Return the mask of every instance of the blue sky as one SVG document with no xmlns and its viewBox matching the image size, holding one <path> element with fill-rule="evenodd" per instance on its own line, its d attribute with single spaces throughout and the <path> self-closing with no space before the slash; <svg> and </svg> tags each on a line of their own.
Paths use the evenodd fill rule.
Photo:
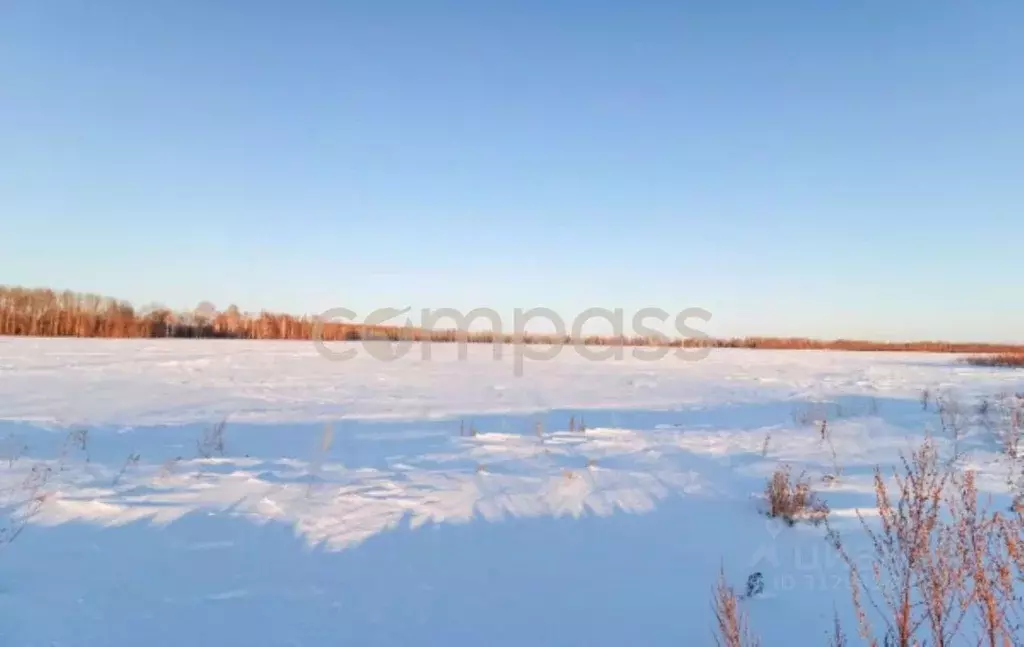
<svg viewBox="0 0 1024 647">
<path fill-rule="evenodd" d="M 382 307 L 515 309 L 546 305 L 570 319 L 585 308 L 706 308 L 714 317 L 701 330 L 720 335 L 771 334 L 834 337 L 1024 340 L 1024 302 L 1020 298 L 1024 147 L 1024 3 L 1004 1 L 706 2 L 519 1 L 498 3 L 408 0 L 375 2 L 151 0 L 8 0 L 0 11 L 0 282 L 88 291 L 186 309 L 201 301 L 310 314 L 341 306 L 360 312 Z"/>
</svg>

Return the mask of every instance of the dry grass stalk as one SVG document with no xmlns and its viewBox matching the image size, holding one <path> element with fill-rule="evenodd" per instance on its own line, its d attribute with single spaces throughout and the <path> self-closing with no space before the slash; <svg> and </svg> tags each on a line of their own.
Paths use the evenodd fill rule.
<svg viewBox="0 0 1024 647">
<path fill-rule="evenodd" d="M 43 491 L 52 474 L 52 468 L 42 464 L 36 464 L 31 470 L 29 474 L 17 489 L 16 496 L 21 495 L 20 499 L 11 506 L 12 510 L 6 521 L 0 528 L 0 547 L 12 543 L 23 531 L 31 520 L 39 511 L 46 500 L 48 494 Z"/>
<path fill-rule="evenodd" d="M 829 647 L 847 647 L 847 638 L 842 628 L 837 612 L 834 611 L 832 631 L 829 634 Z"/>
<path fill-rule="evenodd" d="M 1012 535 L 1006 532 L 1005 520 L 998 512 L 993 514 L 978 506 L 978 496 L 973 472 L 967 472 L 957 483 L 958 496 L 951 498 L 958 552 L 966 571 L 966 595 L 982 633 L 980 644 L 990 647 L 1010 647 L 1014 642 L 1015 629 L 1009 621 L 1019 600 L 1015 599 L 1013 571 L 1016 561 L 1012 555 L 1019 553 L 1021 542 L 1020 525 L 1015 528 Z"/>
<path fill-rule="evenodd" d="M 968 427 L 969 420 L 959 400 L 944 396 L 939 396 L 935 400 L 943 433 L 952 439 L 953 447 L 953 454 L 950 458 L 951 463 L 955 462 L 963 456 L 962 441 Z"/>
<path fill-rule="evenodd" d="M 876 397 L 872 396 L 869 401 L 868 411 L 868 415 L 873 416 L 879 415 L 879 406 L 878 401 Z"/>
<path fill-rule="evenodd" d="M 1020 447 L 1024 417 L 1024 399 L 1019 394 L 1015 395 L 1003 393 L 997 398 L 994 404 L 986 409 L 994 409 L 994 413 L 987 410 L 983 420 L 989 422 L 990 428 L 994 427 L 995 434 L 1005 454 L 1013 460 L 1021 457 Z M 991 421 L 992 416 L 995 420 Z"/>
<path fill-rule="evenodd" d="M 197 453 L 200 458 L 208 459 L 216 455 L 223 457 L 225 452 L 225 440 L 226 420 L 223 420 L 218 423 L 204 429 L 203 433 L 197 441 Z"/>
<path fill-rule="evenodd" d="M 832 464 L 832 473 L 826 476 L 826 480 L 831 484 L 838 480 L 842 473 L 842 469 L 838 462 L 838 456 L 832 438 L 832 430 L 828 427 L 826 419 L 821 422 L 821 437 L 823 442 L 827 441 L 830 452 Z"/>
<path fill-rule="evenodd" d="M 721 647 L 759 647 L 760 642 L 750 631 L 746 615 L 740 605 L 740 601 L 734 590 L 727 583 L 725 577 L 724 570 L 720 570 L 719 577 L 714 589 L 713 608 L 716 620 L 715 644 Z"/>
<path fill-rule="evenodd" d="M 114 478 L 112 483 L 113 487 L 117 485 L 126 473 L 129 468 L 132 467 L 137 466 L 140 460 L 141 456 L 139 453 L 132 453 L 127 458 L 117 474 Z"/>
<path fill-rule="evenodd" d="M 9 468 L 14 466 L 17 461 L 28 452 L 29 448 L 27 444 L 19 440 L 12 434 L 8 434 L 4 443 L 4 457 L 7 460 Z"/>
<path fill-rule="evenodd" d="M 333 425 L 329 422 L 325 424 L 321 435 L 320 442 L 313 459 L 310 464 L 310 480 L 307 486 L 306 497 L 311 496 L 315 482 L 320 480 L 324 463 L 333 443 L 334 437 Z"/>
<path fill-rule="evenodd" d="M 471 422 L 467 430 L 464 420 L 460 422 L 460 429 L 459 431 L 460 437 L 473 437 L 477 436 L 478 432 L 477 428 L 475 427 L 475 423 Z"/>
<path fill-rule="evenodd" d="M 183 458 L 179 456 L 180 457 L 169 458 L 162 463 L 159 475 L 159 479 L 166 479 L 174 474 L 178 465 Z"/>
<path fill-rule="evenodd" d="M 62 470 L 65 468 L 68 455 L 72 451 L 76 450 L 82 452 L 87 463 L 91 461 L 88 444 L 88 429 L 73 430 L 68 432 L 62 445 L 59 458 Z"/>
</svg>

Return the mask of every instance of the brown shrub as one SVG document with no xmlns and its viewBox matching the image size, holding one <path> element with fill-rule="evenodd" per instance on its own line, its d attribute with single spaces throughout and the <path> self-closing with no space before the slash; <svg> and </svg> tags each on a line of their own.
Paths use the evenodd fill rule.
<svg viewBox="0 0 1024 647">
<path fill-rule="evenodd" d="M 827 515 L 828 507 L 811 489 L 809 480 L 803 472 L 794 481 L 790 465 L 785 465 L 775 470 L 765 487 L 765 495 L 768 505 L 767 513 L 769 517 L 782 519 L 791 526 L 800 520 L 806 520 L 816 524 L 821 522 Z"/>
<path fill-rule="evenodd" d="M 999 367 L 1024 368 L 1024 352 L 1015 351 L 1005 353 L 978 355 L 969 356 L 964 360 L 967 364 L 984 367 Z"/>
</svg>

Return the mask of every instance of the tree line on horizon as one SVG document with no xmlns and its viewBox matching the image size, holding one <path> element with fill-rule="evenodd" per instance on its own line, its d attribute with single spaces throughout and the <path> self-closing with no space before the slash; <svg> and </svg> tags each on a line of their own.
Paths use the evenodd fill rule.
<svg viewBox="0 0 1024 647">
<path fill-rule="evenodd" d="M 487 331 L 469 332 L 456 330 L 330 322 L 317 326 L 316 318 L 269 312 L 245 313 L 233 305 L 223 312 L 206 311 L 177 312 L 159 305 L 138 312 L 129 302 L 94 294 L 0 285 L 0 336 L 112 338 L 190 338 L 268 340 L 313 340 L 316 336 L 326 341 L 403 340 L 442 342 L 551 344 L 582 342 L 595 345 L 613 345 L 773 349 L 870 350 L 967 353 L 1024 353 L 1024 345 L 933 341 L 903 342 L 884 342 L 857 340 L 820 340 L 808 338 L 746 337 L 725 339 L 703 338 L 669 338 L 629 336 L 589 336 L 581 340 L 547 334 L 516 335 Z"/>
</svg>

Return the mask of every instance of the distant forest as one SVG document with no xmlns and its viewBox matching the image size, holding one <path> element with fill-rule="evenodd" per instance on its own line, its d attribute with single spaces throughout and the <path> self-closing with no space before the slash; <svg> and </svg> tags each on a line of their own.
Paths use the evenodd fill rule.
<svg viewBox="0 0 1024 647">
<path fill-rule="evenodd" d="M 146 308 L 141 313 L 126 301 L 90 294 L 6 286 L 0 286 L 0 335 L 9 336 L 116 338 L 190 338 L 276 340 L 312 340 L 315 334 L 316 318 L 268 312 L 243 313 L 234 305 L 222 312 L 209 311 L 177 312 L 161 307 Z M 328 322 L 321 325 L 320 338 L 329 341 L 356 340 L 414 340 L 438 342 L 507 343 L 584 343 L 596 345 L 659 346 L 767 349 L 802 349 L 971 353 L 1014 353 L 1024 351 L 1024 345 L 928 341 L 906 342 L 883 342 L 859 340 L 822 340 L 803 338 L 750 337 L 722 339 L 668 339 L 653 337 L 613 337 L 593 336 L 580 340 L 541 334 L 527 334 L 517 338 L 510 334 L 497 334 L 488 331 L 474 332 Z"/>
</svg>

